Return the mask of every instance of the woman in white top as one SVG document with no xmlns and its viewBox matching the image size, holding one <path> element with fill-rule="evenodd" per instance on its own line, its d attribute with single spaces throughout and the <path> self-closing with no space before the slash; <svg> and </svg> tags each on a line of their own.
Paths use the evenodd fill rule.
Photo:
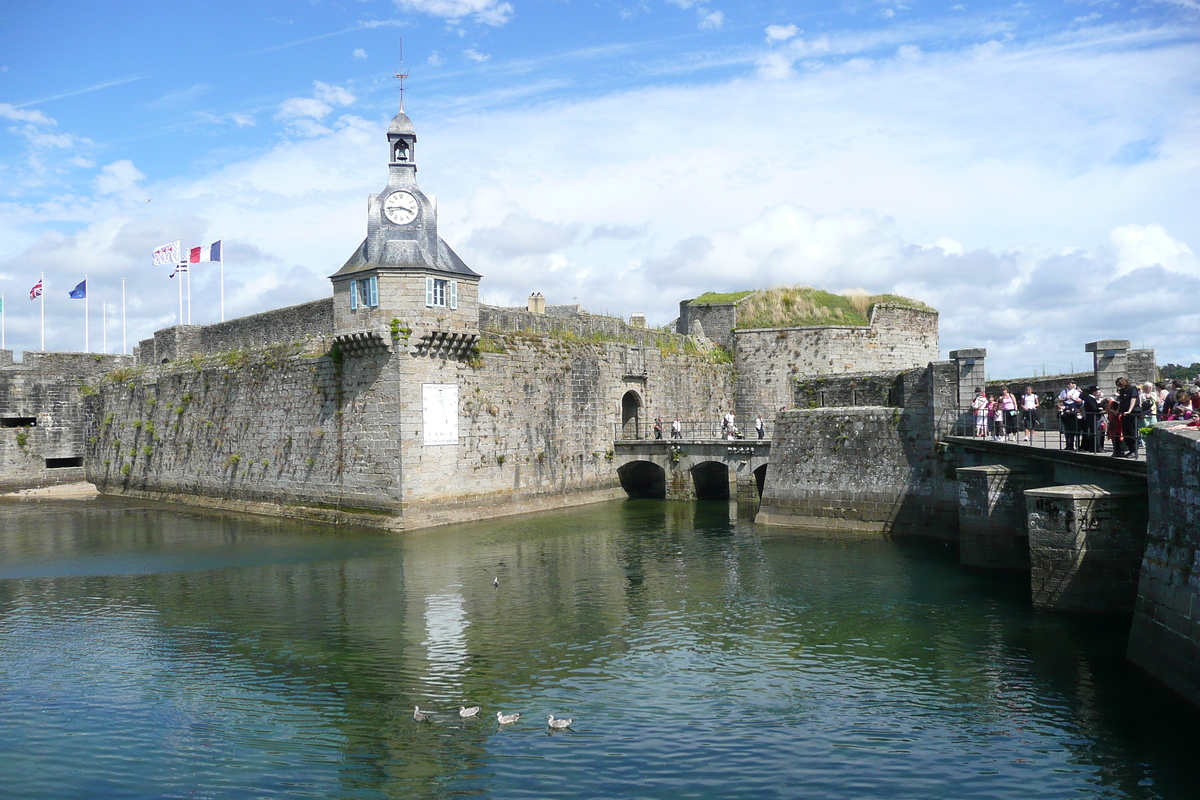
<svg viewBox="0 0 1200 800">
<path fill-rule="evenodd" d="M 1032 435 L 1036 422 L 1036 411 L 1039 400 L 1038 395 L 1034 393 L 1032 386 L 1026 386 L 1025 391 L 1021 399 L 1021 409 L 1023 425 L 1025 433 L 1024 441 L 1032 443 Z"/>
</svg>

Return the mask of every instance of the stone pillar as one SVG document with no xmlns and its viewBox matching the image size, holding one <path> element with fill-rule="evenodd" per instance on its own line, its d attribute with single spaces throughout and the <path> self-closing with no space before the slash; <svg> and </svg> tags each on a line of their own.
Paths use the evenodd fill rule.
<svg viewBox="0 0 1200 800">
<path fill-rule="evenodd" d="M 968 407 L 974 397 L 974 390 L 977 386 L 986 388 L 985 369 L 986 348 L 968 348 L 951 351 L 949 355 L 950 359 L 955 362 L 958 368 L 958 408 Z"/>
<path fill-rule="evenodd" d="M 685 458 L 673 463 L 668 457 L 666 471 L 666 500 L 696 500 L 695 487 L 689 467 L 691 460 Z"/>
<path fill-rule="evenodd" d="M 629 325 L 633 327 L 645 328 L 647 325 L 646 315 L 643 313 L 631 313 Z"/>
<path fill-rule="evenodd" d="M 967 566 L 991 569 L 1028 570 L 1030 562 L 1025 490 L 1045 485 L 1048 481 L 1044 476 L 996 465 L 956 469 L 959 486 L 959 529 L 960 563 Z"/>
<path fill-rule="evenodd" d="M 1127 355 L 1130 345 L 1130 340 L 1097 340 L 1085 345 L 1085 351 L 1093 354 L 1095 383 L 1103 392 L 1107 396 L 1115 395 L 1117 390 L 1116 379 L 1126 374 L 1128 368 L 1127 361 Z"/>
<path fill-rule="evenodd" d="M 1032 602 L 1035 608 L 1058 611 L 1098 613 L 1125 616 L 1132 615 L 1147 529 L 1147 497 L 1144 491 L 1106 489 L 1093 485 L 1069 485 L 1025 490 L 1031 573 Z"/>
<path fill-rule="evenodd" d="M 527 309 L 529 313 L 546 314 L 546 302 L 544 296 L 540 293 L 536 292 L 530 295 L 527 306 Z"/>
</svg>

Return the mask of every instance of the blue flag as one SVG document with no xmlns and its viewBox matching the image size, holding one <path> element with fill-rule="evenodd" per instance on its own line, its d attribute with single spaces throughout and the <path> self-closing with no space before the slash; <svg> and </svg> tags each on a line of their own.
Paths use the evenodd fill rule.
<svg viewBox="0 0 1200 800">
<path fill-rule="evenodd" d="M 86 279 L 78 284 L 69 294 L 70 298 L 75 299 L 83 299 L 87 297 Z"/>
</svg>

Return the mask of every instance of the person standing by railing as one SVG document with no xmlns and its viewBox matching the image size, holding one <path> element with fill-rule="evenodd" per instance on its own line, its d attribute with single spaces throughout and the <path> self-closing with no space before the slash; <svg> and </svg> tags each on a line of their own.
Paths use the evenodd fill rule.
<svg viewBox="0 0 1200 800">
<path fill-rule="evenodd" d="M 681 421 L 675 416 L 671 426 L 671 435 L 672 439 L 682 439 L 682 428 Z"/>
<path fill-rule="evenodd" d="M 653 425 L 654 439 L 660 441 L 663 437 L 663 425 L 660 417 L 656 417 Z"/>
<path fill-rule="evenodd" d="M 976 387 L 975 392 L 975 396 L 970 407 L 974 418 L 975 432 L 975 436 L 982 438 L 987 436 L 988 418 L 988 399 L 981 387 Z"/>
<path fill-rule="evenodd" d="M 1018 429 L 1018 406 L 1017 401 L 1006 386 L 1002 388 L 1001 395 L 999 400 L 1002 413 L 1003 425 L 1002 437 L 1004 441 L 1014 440 Z"/>
<path fill-rule="evenodd" d="M 1102 393 L 1097 386 L 1093 385 L 1088 387 L 1083 398 L 1083 407 L 1082 434 L 1080 442 L 1080 449 L 1087 452 L 1104 452 L 1104 419 L 1106 411 Z"/>
<path fill-rule="evenodd" d="M 1039 400 L 1038 395 L 1034 393 L 1033 387 L 1027 385 L 1021 399 L 1021 412 L 1024 431 L 1024 441 L 1031 444 L 1033 431 L 1036 425 L 1036 411 L 1038 407 Z"/>
<path fill-rule="evenodd" d="M 761 414 L 757 414 L 755 421 L 755 429 L 759 440 L 763 439 L 765 434 L 765 426 Z"/>
<path fill-rule="evenodd" d="M 1124 458 L 1137 458 L 1138 398 L 1138 391 L 1127 378 L 1121 377 L 1117 379 L 1118 394 L 1116 399 L 1117 411 L 1120 416 L 1121 438 L 1114 441 L 1114 451 L 1113 456 Z"/>
</svg>

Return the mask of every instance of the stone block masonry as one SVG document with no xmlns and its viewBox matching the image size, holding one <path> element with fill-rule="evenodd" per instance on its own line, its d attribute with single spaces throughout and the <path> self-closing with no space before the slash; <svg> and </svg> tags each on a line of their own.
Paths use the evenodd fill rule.
<svg viewBox="0 0 1200 800">
<path fill-rule="evenodd" d="M 1105 489 L 1094 485 L 1066 485 L 1025 490 L 1029 539 L 1032 600 L 1034 607 L 1047 610 L 1127 616 L 1131 613 L 1144 549 L 1147 515 L 1145 494 L 1136 490 Z"/>
<path fill-rule="evenodd" d="M 858 407 L 854 408 L 796 409 L 778 413 L 760 511 L 755 522 L 815 529 L 862 533 L 913 534 L 950 540 L 957 533 L 958 501 L 953 471 L 934 441 L 930 413 L 924 409 Z"/>
<path fill-rule="evenodd" d="M 478 352 L 464 359 L 414 352 L 397 339 L 391 348 L 354 355 L 312 349 L 312 339 L 258 350 L 235 350 L 220 356 L 198 356 L 117 376 L 105 383 L 93 403 L 93 428 L 87 461 L 88 477 L 107 493 L 126 493 L 256 511 L 334 519 L 392 529 L 405 529 L 564 506 L 621 496 L 612 455 L 613 430 L 626 392 L 635 392 L 646 418 L 678 414 L 686 418 L 715 418 L 732 399 L 732 367 L 682 352 L 675 336 L 669 346 L 640 348 L 627 344 L 519 331 L 487 334 Z M 458 444 L 425 444 L 423 386 L 458 387 Z M 631 373 L 629 351 L 639 350 L 638 371 Z"/>
<path fill-rule="evenodd" d="M 998 465 L 958 468 L 956 472 L 959 483 L 959 529 L 960 561 L 963 565 L 991 569 L 1028 570 L 1030 561 L 1025 490 L 1046 485 L 1050 480 L 1048 475 L 1016 470 Z"/>
<path fill-rule="evenodd" d="M 8 491 L 83 480 L 83 461 L 85 446 L 85 414 L 82 399 L 93 392 L 102 375 L 132 363 L 131 356 L 80 353 L 26 352 L 23 361 L 15 362 L 9 349 L 0 352 L 0 490 Z"/>
<path fill-rule="evenodd" d="M 734 362 L 738 370 L 737 413 L 742 419 L 752 419 L 759 412 L 767 419 L 781 408 L 792 407 L 795 379 L 855 372 L 881 372 L 922 367 L 938 359 L 938 316 L 936 312 L 893 306 L 877 305 L 872 309 L 870 326 L 841 326 L 740 330 L 734 333 Z"/>
<path fill-rule="evenodd" d="M 1127 653 L 1129 660 L 1192 702 L 1200 706 L 1200 430 L 1177 427 L 1177 423 L 1160 423 L 1146 440 L 1148 472 L 1149 512 L 1147 539 Z"/>
</svg>

